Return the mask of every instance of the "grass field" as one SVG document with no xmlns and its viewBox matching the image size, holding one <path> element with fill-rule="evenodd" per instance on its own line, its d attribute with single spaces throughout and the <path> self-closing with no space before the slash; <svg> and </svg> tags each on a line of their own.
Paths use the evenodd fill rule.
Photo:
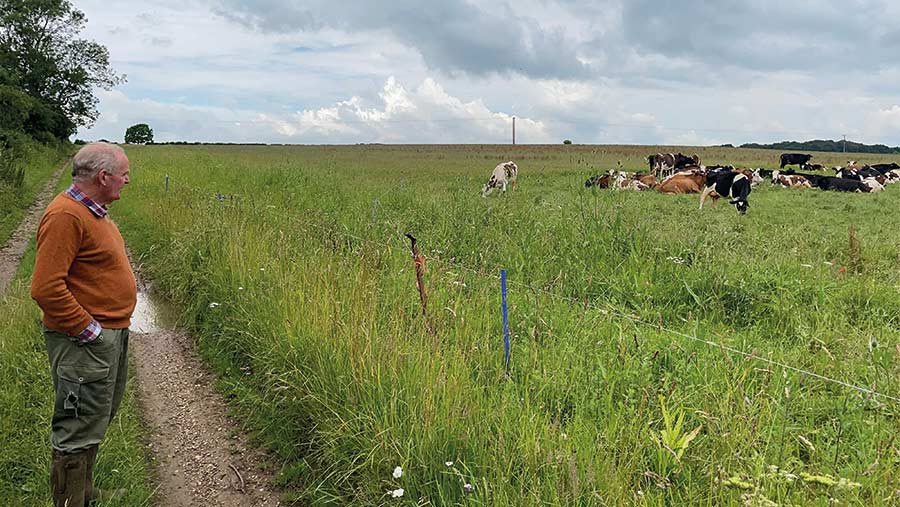
<svg viewBox="0 0 900 507">
<path fill-rule="evenodd" d="M 621 161 L 628 170 L 643 169 L 645 155 L 670 148 L 629 146 L 470 146 L 218 147 L 129 147 L 133 181 L 112 211 L 143 268 L 163 294 L 177 303 L 236 412 L 281 464 L 281 480 L 300 505 L 834 505 L 889 505 L 898 501 L 898 403 L 668 332 L 674 331 L 900 398 L 900 211 L 898 186 L 879 194 L 842 194 L 772 188 L 766 183 L 751 194 L 749 215 L 741 217 L 729 206 L 697 210 L 698 197 L 584 189 L 584 179 Z M 712 148 L 695 150 L 706 162 L 777 168 L 777 151 Z M 478 192 L 497 162 L 513 159 L 519 166 L 520 189 L 483 200 Z M 415 233 L 428 260 L 425 280 L 432 335 L 422 320 L 406 232 Z M 498 271 L 508 270 L 512 360 L 505 370 Z M 852 159 L 874 163 L 887 157 L 817 153 L 812 161 L 834 166 Z"/>
</svg>

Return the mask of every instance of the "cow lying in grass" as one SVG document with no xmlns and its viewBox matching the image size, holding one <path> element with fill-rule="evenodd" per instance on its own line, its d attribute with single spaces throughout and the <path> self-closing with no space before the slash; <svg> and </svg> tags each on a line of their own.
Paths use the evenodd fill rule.
<svg viewBox="0 0 900 507">
<path fill-rule="evenodd" d="M 730 198 L 730 204 L 735 205 L 737 211 L 742 215 L 746 213 L 749 206 L 748 197 L 751 190 L 750 179 L 743 172 L 727 171 L 709 172 L 706 177 L 705 188 L 701 194 L 700 205 L 701 210 L 707 197 L 713 197 L 713 206 L 717 208 L 717 201 L 719 197 Z"/>
<path fill-rule="evenodd" d="M 779 185 L 790 188 L 812 188 L 813 186 L 806 177 L 796 174 L 782 174 L 776 169 L 772 174 L 772 185 Z"/>
<path fill-rule="evenodd" d="M 702 190 L 705 179 L 705 172 L 696 166 L 693 166 L 666 178 L 655 187 L 658 192 L 668 194 L 698 193 Z"/>
<path fill-rule="evenodd" d="M 510 161 L 500 164 L 495 167 L 488 182 L 484 186 L 481 193 L 483 198 L 493 192 L 494 189 L 499 187 L 501 192 L 505 192 L 508 184 L 514 188 L 517 187 L 517 167 L 514 162 Z"/>
</svg>

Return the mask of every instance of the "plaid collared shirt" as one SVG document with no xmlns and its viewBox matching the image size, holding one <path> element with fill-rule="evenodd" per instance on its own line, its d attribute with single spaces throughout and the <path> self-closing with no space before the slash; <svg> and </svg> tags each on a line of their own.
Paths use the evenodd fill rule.
<svg viewBox="0 0 900 507">
<path fill-rule="evenodd" d="M 87 207 L 97 218 L 102 219 L 106 217 L 108 211 L 106 207 L 98 204 L 87 196 L 73 183 L 65 192 L 65 194 Z M 97 339 L 100 335 L 101 331 L 101 327 L 97 321 L 93 320 L 84 330 L 74 337 L 79 343 L 88 343 Z"/>
<path fill-rule="evenodd" d="M 98 218 L 104 218 L 109 213 L 106 207 L 96 203 L 79 190 L 76 185 L 73 184 L 64 192 L 70 197 L 83 204 Z"/>
</svg>

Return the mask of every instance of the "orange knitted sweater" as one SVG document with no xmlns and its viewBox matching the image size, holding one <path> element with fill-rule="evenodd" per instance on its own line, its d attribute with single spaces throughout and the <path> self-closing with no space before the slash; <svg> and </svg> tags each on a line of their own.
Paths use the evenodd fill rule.
<svg viewBox="0 0 900 507">
<path fill-rule="evenodd" d="M 48 329 L 73 336 L 83 331 L 95 319 L 104 328 L 127 328 L 130 324 L 130 319 L 136 304 L 136 280 L 126 254 L 124 241 L 116 225 L 108 217 L 98 218 L 84 205 L 61 192 L 47 207 L 38 228 L 37 253 L 30 294 L 43 311 L 43 323 Z"/>
</svg>

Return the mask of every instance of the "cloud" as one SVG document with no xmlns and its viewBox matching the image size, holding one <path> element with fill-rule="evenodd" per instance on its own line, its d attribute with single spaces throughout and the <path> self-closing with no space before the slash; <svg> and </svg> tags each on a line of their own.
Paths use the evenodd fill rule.
<svg viewBox="0 0 900 507">
<path fill-rule="evenodd" d="M 662 2 L 607 0 L 454 0 L 435 5 L 404 2 L 378 5 L 355 0 L 339 5 L 313 1 L 159 0 L 151 7 L 131 0 L 111 3 L 96 0 L 79 1 L 89 18 L 87 35 L 109 47 L 113 68 L 129 77 L 116 97 L 101 92 L 100 124 L 80 137 L 120 138 L 129 121 L 160 120 L 154 128 L 159 140 L 316 143 L 390 142 L 509 142 L 512 115 L 517 117 L 517 141 L 558 143 L 567 138 L 579 143 L 740 143 L 828 137 L 895 144 L 899 128 L 890 112 L 900 101 L 894 84 L 900 77 L 900 66 L 894 57 L 900 34 L 889 22 L 900 14 L 900 5 L 862 0 L 840 3 L 726 2 L 710 6 L 706 1 Z"/>
<path fill-rule="evenodd" d="M 120 140 L 126 128 L 135 123 L 149 123 L 154 130 L 156 142 L 180 141 L 268 142 L 273 143 L 319 144 L 371 142 L 394 143 L 510 143 L 512 117 L 505 113 L 491 110 L 479 100 L 467 101 L 448 94 L 440 84 L 428 77 L 411 91 L 391 76 L 384 84 L 376 101 L 357 96 L 315 109 L 305 109 L 284 116 L 261 111 L 191 106 L 179 103 L 131 99 L 120 91 L 101 92 L 101 107 L 110 113 L 102 116 L 93 129 L 78 132 L 81 138 Z M 557 142 L 542 121 L 517 117 L 517 127 L 524 137 L 518 137 L 522 142 L 537 143 Z"/>
<path fill-rule="evenodd" d="M 507 6 L 497 13 L 463 0 L 449 0 L 425 5 L 416 0 L 376 3 L 359 0 L 349 0 L 339 3 L 317 0 L 300 3 L 274 0 L 221 0 L 217 12 L 224 17 L 262 32 L 275 33 L 317 32 L 329 28 L 351 32 L 388 33 L 396 40 L 418 51 L 429 68 L 450 74 L 463 73 L 479 76 L 495 73 L 520 74 L 538 78 L 585 78 L 591 71 L 573 52 L 573 41 L 568 39 L 564 27 L 544 27 L 539 21 Z"/>
</svg>

